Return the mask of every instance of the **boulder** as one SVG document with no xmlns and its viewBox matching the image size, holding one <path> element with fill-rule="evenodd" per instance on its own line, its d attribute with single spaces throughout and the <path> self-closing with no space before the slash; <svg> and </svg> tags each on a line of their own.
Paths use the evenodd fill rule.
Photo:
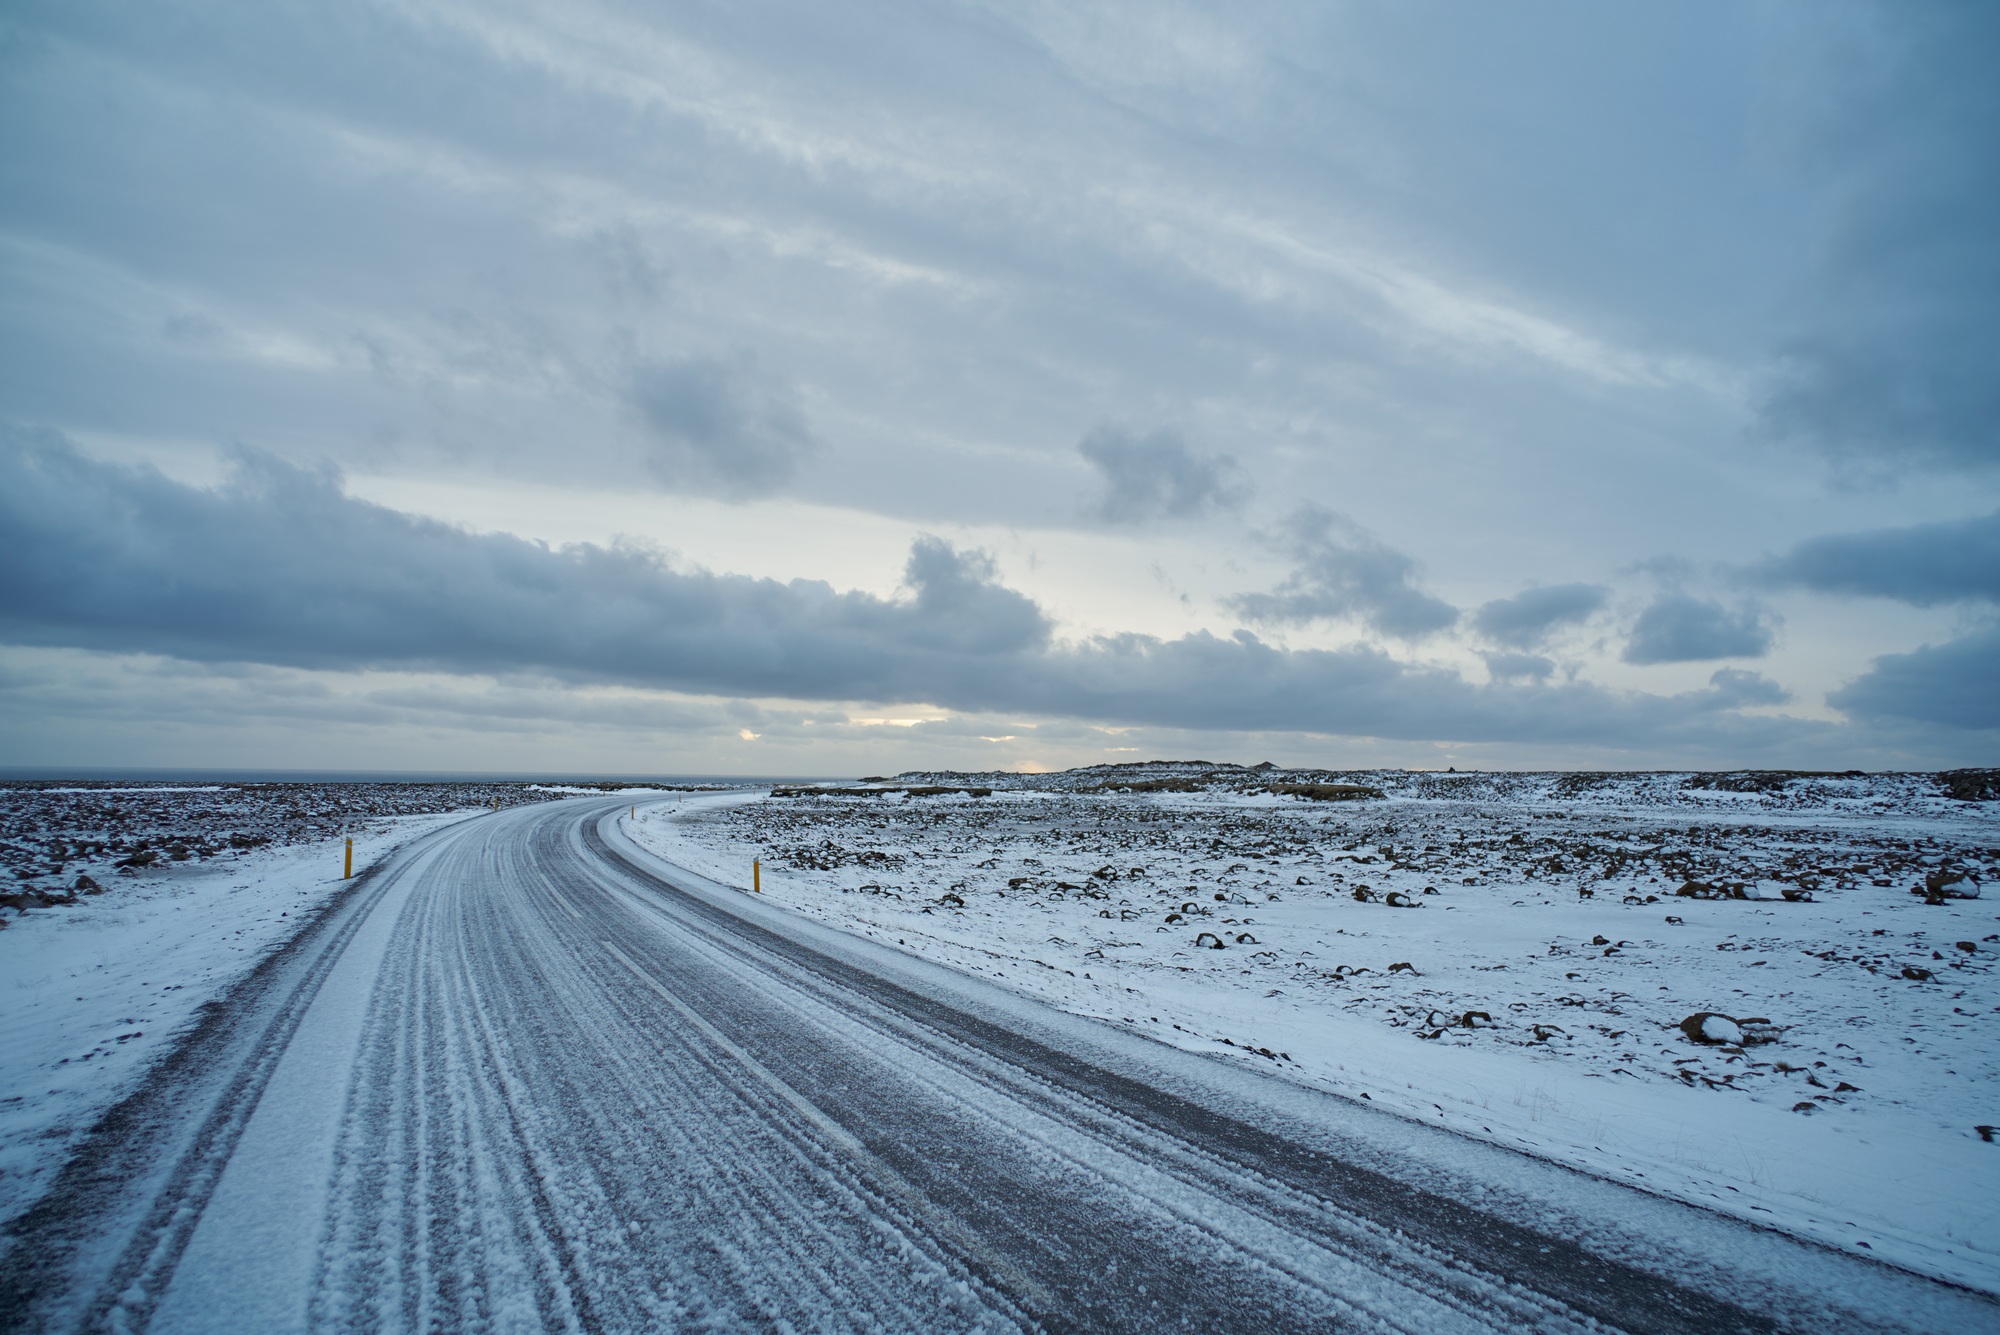
<svg viewBox="0 0 2000 1335">
<path fill-rule="evenodd" d="M 1715 1012 L 1697 1012 L 1683 1019 L 1679 1026 L 1684 1035 L 1695 1043 L 1712 1046 L 1740 1046 L 1774 1042 L 1782 1036 L 1783 1029 L 1765 1017 L 1751 1017 L 1740 1019 Z"/>
<path fill-rule="evenodd" d="M 1744 1031 L 1733 1017 L 1713 1012 L 1699 1012 L 1686 1017 L 1680 1024 L 1681 1031 L 1692 1041 L 1703 1045 L 1718 1046 L 1740 1046 L 1744 1041 Z"/>
</svg>

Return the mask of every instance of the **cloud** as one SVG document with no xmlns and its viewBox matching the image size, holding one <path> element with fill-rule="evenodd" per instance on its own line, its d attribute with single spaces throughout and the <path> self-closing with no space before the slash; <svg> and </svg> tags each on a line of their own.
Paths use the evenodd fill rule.
<svg viewBox="0 0 2000 1335">
<path fill-rule="evenodd" d="M 476 534 L 344 496 L 336 477 L 246 453 L 220 488 L 185 487 L 153 471 L 92 462 L 49 434 L 9 432 L 0 444 L 0 641 L 165 656 L 184 660 L 337 670 L 381 669 L 498 675 L 515 673 L 726 697 L 930 703 L 956 710 L 1193 729 L 1280 730 L 1391 738 L 1563 741 L 1600 746 L 1728 746 L 1737 754 L 1822 734 L 1826 724 L 1736 716 L 1744 692 L 1727 682 L 1673 696 L 1616 693 L 1584 683 L 1475 686 L 1448 669 L 1408 665 L 1374 649 L 1284 650 L 1244 630 L 1223 638 L 1201 631 L 1170 640 L 1128 634 L 1061 643 L 1034 602 L 1000 584 L 990 558 L 919 537 L 904 572 L 909 596 L 887 599 L 810 580 L 777 581 L 674 568 L 650 551 L 582 544 L 555 549 L 502 534 Z"/>
<path fill-rule="evenodd" d="M 1556 627 L 1583 621 L 1603 606 L 1610 592 L 1602 586 L 1579 583 L 1532 588 L 1512 598 L 1495 600 L 1482 605 L 1472 616 L 1473 629 L 1491 641 L 1517 649 L 1537 648 Z"/>
<path fill-rule="evenodd" d="M 1742 669 L 1722 668 L 1710 675 L 1710 686 L 1719 701 L 1726 701 L 1733 707 L 1772 706 L 1788 703 L 1792 697 L 1782 686 L 1756 672 Z"/>
<path fill-rule="evenodd" d="M 1346 517 L 1308 503 L 1295 512 L 1275 542 L 1295 562 L 1294 572 L 1269 593 L 1246 593 L 1229 598 L 1226 603 L 1251 622 L 1263 624 L 1306 623 L 1314 620 L 1354 617 L 1384 634 L 1413 640 L 1450 627 L 1460 615 L 1454 607 L 1415 588 L 1416 562 L 1383 544 Z"/>
<path fill-rule="evenodd" d="M 905 569 L 905 587 L 914 590 L 917 618 L 909 632 L 914 642 L 931 650 L 976 655 L 1004 654 L 1045 647 L 1050 637 L 1050 625 L 1037 606 L 1027 598 L 998 584 L 995 563 L 982 551 L 960 552 L 943 540 L 925 534 L 914 542 Z"/>
<path fill-rule="evenodd" d="M 1135 523 L 1164 518 L 1188 519 L 1239 505 L 1243 492 L 1234 458 L 1225 454 L 1197 455 L 1179 434 L 1164 429 L 1140 436 L 1114 426 L 1099 426 L 1079 442 L 1078 451 L 1102 476 L 1106 490 L 1092 512 L 1108 523 Z"/>
<path fill-rule="evenodd" d="M 1780 347 L 1780 362 L 1763 409 L 1765 425 L 1778 435 L 1807 441 L 1835 457 L 1896 465 L 1990 467 L 2000 463 L 2000 379 L 1993 353 L 2000 344 L 2000 273 L 1991 238 L 2000 234 L 2000 156 L 1992 151 L 2000 114 L 2000 84 L 1991 75 L 2000 44 L 2000 7 L 1980 3 L 1913 5 L 1884 0 L 1845 17 L 1837 29 L 1850 45 L 1834 52 L 1840 92 L 1824 95 L 1816 148 L 1834 169 L 1818 258 L 1796 332 Z"/>
<path fill-rule="evenodd" d="M 2000 602 L 2000 511 L 1987 516 L 1811 539 L 1753 569 L 1753 577 L 1768 585 L 1802 587 L 1825 593 L 1881 597 L 1923 607 L 1965 601 Z"/>
<path fill-rule="evenodd" d="M 0 559 L 11 574 L 0 594 L 0 631 L 17 643 L 156 652 L 205 661 L 245 660 L 300 667 L 403 667 L 464 673 L 524 670 L 733 695 L 791 695 L 821 698 L 915 698 L 954 661 L 1004 660 L 1044 643 L 1048 625 L 1030 599 L 990 582 L 991 564 L 928 539 L 916 544 L 907 575 L 915 598 L 890 601 L 808 580 L 779 581 L 674 569 L 650 551 L 583 544 L 555 549 L 502 534 L 474 534 L 346 497 L 332 473 L 301 470 L 265 455 L 240 455 L 228 484 L 212 491 L 181 486 L 154 472 L 95 464 L 54 439 L 14 434 L 0 447 Z"/>
<path fill-rule="evenodd" d="M 1937 646 L 1926 645 L 1912 652 L 1877 657 L 1870 671 L 1828 697 L 1828 704 L 1853 716 L 1870 719 L 1886 717 L 1924 722 L 1959 729 L 2000 729 L 2000 659 L 2000 626 L 1989 626 Z"/>
<path fill-rule="evenodd" d="M 646 464 L 668 488 L 741 500 L 778 491 L 791 481 L 803 459 L 818 447 L 793 387 L 763 370 L 751 353 L 739 350 L 725 357 L 692 357 L 643 363 L 632 373 L 627 397 L 648 430 L 652 445 Z"/>
<path fill-rule="evenodd" d="M 1640 614 L 1622 656 L 1626 662 L 1641 665 L 1763 656 L 1771 646 L 1773 634 L 1770 615 L 1750 606 L 1732 612 L 1719 603 L 1673 592 L 1659 597 Z"/>
<path fill-rule="evenodd" d="M 1539 681 L 1550 676 L 1555 670 L 1554 661 L 1540 655 L 1512 652 L 1489 652 L 1482 655 L 1490 677 L 1496 681 L 1524 679 Z"/>
</svg>

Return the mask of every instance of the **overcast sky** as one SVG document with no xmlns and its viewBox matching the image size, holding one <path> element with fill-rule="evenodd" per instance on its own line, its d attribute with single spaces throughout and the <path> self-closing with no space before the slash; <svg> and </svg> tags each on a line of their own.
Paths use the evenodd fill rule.
<svg viewBox="0 0 2000 1335">
<path fill-rule="evenodd" d="M 564 3 L 16 0 L 0 30 L 0 764 L 812 774 L 1038 767 L 1175 756 L 1327 765 L 1884 768 L 2000 764 L 2000 6 L 1978 0 L 1481 3 Z"/>
</svg>

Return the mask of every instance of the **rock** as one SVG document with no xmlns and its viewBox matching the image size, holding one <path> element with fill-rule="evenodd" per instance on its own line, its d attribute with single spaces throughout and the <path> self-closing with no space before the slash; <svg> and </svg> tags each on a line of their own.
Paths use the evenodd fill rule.
<svg viewBox="0 0 2000 1335">
<path fill-rule="evenodd" d="M 1744 1030 L 1734 1018 L 1716 1012 L 1697 1012 L 1685 1018 L 1679 1026 L 1684 1034 L 1693 1042 L 1713 1046 L 1739 1046 L 1745 1041 Z"/>
<path fill-rule="evenodd" d="M 1737 1023 L 1743 1034 L 1743 1043 L 1747 1045 L 1756 1045 L 1778 1041 L 1782 1037 L 1783 1027 L 1777 1025 L 1765 1017 L 1747 1017 L 1739 1019 Z"/>
<path fill-rule="evenodd" d="M 1931 970 L 1915 966 L 1904 966 L 1901 971 L 1901 977 L 1908 980 L 1918 982 L 1933 981 L 1935 976 Z"/>
<path fill-rule="evenodd" d="M 1358 902 L 1373 902 L 1375 897 L 1369 886 L 1359 885 L 1352 890 L 1352 898 Z"/>
<path fill-rule="evenodd" d="M 1388 906 L 1397 907 L 1417 907 L 1419 903 L 1400 891 L 1390 891 L 1384 901 Z"/>
<path fill-rule="evenodd" d="M 86 894 L 103 894 L 103 887 L 87 874 L 79 874 L 74 884 L 73 890 Z"/>
<path fill-rule="evenodd" d="M 1496 1027 L 1489 1013 L 1477 1010 L 1468 1010 L 1460 1016 L 1458 1023 L 1461 1027 L 1470 1028 L 1481 1028 Z"/>
<path fill-rule="evenodd" d="M 1397 962 L 1390 965 L 1387 971 L 1390 975 L 1398 972 L 1405 971 L 1409 972 L 1414 975 L 1417 973 L 1412 963 L 1407 962 Z"/>
<path fill-rule="evenodd" d="M 1976 899 L 1980 897 L 1980 882 L 1966 871 L 1948 868 L 1940 868 L 1927 874 L 1924 885 L 1911 890 L 1912 895 L 1921 895 L 1927 904 L 1939 905 L 1950 899 Z"/>
<path fill-rule="evenodd" d="M 1235 938 L 1237 944 L 1242 945 L 1248 945 L 1259 944 L 1258 939 L 1251 934 L 1246 932 L 1237 934 Z"/>
<path fill-rule="evenodd" d="M 1675 893 L 1679 897 L 1711 900 L 1744 899 L 1748 897 L 1745 887 L 1739 883 L 1713 884 L 1691 880 L 1684 883 Z"/>
<path fill-rule="evenodd" d="M 1968 802 L 1990 801 L 2000 799 L 2000 769 L 1964 769 L 1939 773 L 1935 778 L 1945 794 L 1956 800 Z"/>
<path fill-rule="evenodd" d="M 1224 943 L 1220 936 L 1211 932 L 1201 932 L 1194 941 L 1195 947 L 1202 947 L 1220 950 L 1224 948 Z"/>
<path fill-rule="evenodd" d="M 1382 790 L 1364 785 L 1325 783 L 1270 783 L 1263 786 L 1266 791 L 1280 795 L 1298 796 L 1312 801 L 1343 801 L 1377 799 L 1384 797 Z"/>
</svg>

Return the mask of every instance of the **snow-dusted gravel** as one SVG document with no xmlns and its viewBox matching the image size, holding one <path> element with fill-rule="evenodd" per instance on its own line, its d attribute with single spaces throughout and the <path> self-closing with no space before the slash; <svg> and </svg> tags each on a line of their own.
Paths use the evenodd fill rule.
<svg viewBox="0 0 2000 1335">
<path fill-rule="evenodd" d="M 1308 776 L 1158 766 L 1047 777 L 911 775 L 898 782 L 993 789 L 989 793 L 705 799 L 641 809 L 633 833 L 663 856 L 730 884 L 747 885 L 757 857 L 767 898 L 816 918 L 1175 1045 L 1250 1064 L 1426 1121 L 1964 1283 L 2000 1289 L 2000 1149 L 1978 1129 L 2000 1123 L 2000 897 L 1963 898 L 1995 884 L 2000 804 L 1958 800 L 1933 776 Z M 1377 786 L 1380 799 L 1312 801 L 1267 790 L 1273 781 L 1338 779 Z M 1750 1021 L 1747 1044 L 1695 1042 L 1680 1025 L 1702 1011 Z"/>
<path fill-rule="evenodd" d="M 0 787 L 0 904 L 24 913 L 96 886 L 104 893 L 118 886 L 113 876 L 133 876 L 152 870 L 230 860 L 256 849 L 314 843 L 369 832 L 385 820 L 541 802 L 554 794 L 542 784 L 465 782 L 226 782 L 189 784 L 46 781 L 17 781 Z"/>
</svg>

